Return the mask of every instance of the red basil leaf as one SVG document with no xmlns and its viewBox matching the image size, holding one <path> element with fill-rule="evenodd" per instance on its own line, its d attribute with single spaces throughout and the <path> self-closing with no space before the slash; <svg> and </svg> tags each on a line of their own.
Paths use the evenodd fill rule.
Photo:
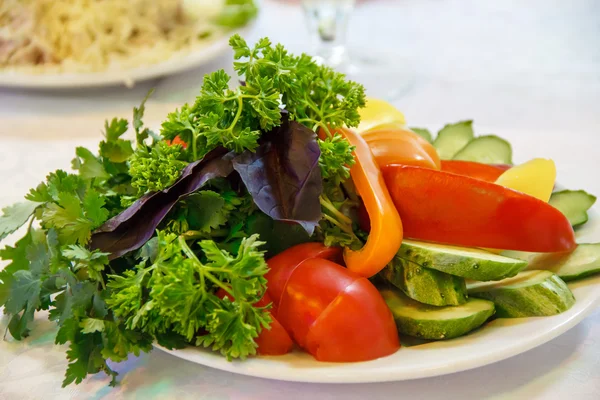
<svg viewBox="0 0 600 400">
<path fill-rule="evenodd" d="M 114 259 L 139 248 L 152 237 L 157 227 L 177 202 L 184 197 L 198 190 L 210 180 L 219 177 L 227 177 L 233 170 L 231 161 L 233 154 L 227 152 L 226 148 L 219 148 L 210 152 L 201 160 L 191 163 L 185 167 L 179 179 L 171 186 L 164 190 L 144 195 L 128 208 L 108 221 L 93 233 L 90 244 L 91 248 L 110 253 L 109 259 Z"/>
<path fill-rule="evenodd" d="M 234 157 L 233 162 L 233 167 L 238 173 L 259 209 L 275 220 L 290 222 L 299 224 L 311 235 L 321 219 L 321 210 L 319 198 L 322 192 L 322 180 L 318 163 L 320 152 L 315 133 L 308 128 L 294 121 L 289 121 L 286 113 L 282 113 L 282 125 L 263 135 L 259 148 L 254 152 L 246 151 Z"/>
</svg>

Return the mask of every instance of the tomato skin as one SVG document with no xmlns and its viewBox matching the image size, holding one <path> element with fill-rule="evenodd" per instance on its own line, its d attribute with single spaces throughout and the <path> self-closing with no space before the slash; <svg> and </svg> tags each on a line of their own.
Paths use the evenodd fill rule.
<svg viewBox="0 0 600 400">
<path fill-rule="evenodd" d="M 389 190 L 403 222 L 406 236 L 411 238 L 464 246 L 539 252 L 557 252 L 574 250 L 576 244 L 573 230 L 565 216 L 555 208 L 534 197 L 491 183 L 447 172 L 408 166 L 390 166 L 383 171 Z"/>
<path fill-rule="evenodd" d="M 373 284 L 365 278 L 360 278 L 347 287 L 327 308 L 309 330 L 306 340 L 306 348 L 318 361 L 333 362 L 354 362 L 370 360 L 389 355 L 397 351 L 400 346 L 396 325 L 393 317 L 385 302 Z"/>
<path fill-rule="evenodd" d="M 187 148 L 187 143 L 184 141 L 178 136 L 177 136 L 172 140 L 166 140 L 167 144 L 170 146 L 179 144 L 180 145 L 185 149 Z"/>
<path fill-rule="evenodd" d="M 272 307 L 269 311 L 272 321 L 269 329 L 263 329 L 255 340 L 256 344 L 258 345 L 257 352 L 260 355 L 281 355 L 289 353 L 293 346 L 293 342 L 287 332 L 275 317 L 277 310 L 273 304 Z M 266 292 L 261 299 L 253 305 L 255 306 L 260 307 L 265 307 L 273 302 Z M 233 302 L 233 297 L 223 289 L 219 289 L 216 294 L 216 296 L 222 299 L 227 298 Z"/>
<path fill-rule="evenodd" d="M 293 338 L 302 348 L 306 346 L 306 336 L 310 328 L 336 297 L 360 277 L 339 265 L 328 260 L 313 258 L 304 261 L 292 272 L 282 295 L 278 310 L 277 317 Z"/>
<path fill-rule="evenodd" d="M 448 172 L 471 177 L 477 179 L 489 182 L 495 182 L 510 166 L 507 169 L 499 166 L 487 164 L 468 161 L 454 160 L 441 160 L 441 170 Z"/>
<path fill-rule="evenodd" d="M 342 259 L 342 249 L 338 247 L 328 247 L 319 242 L 311 242 L 300 244 L 292 247 L 266 261 L 270 269 L 265 276 L 268 282 L 267 291 L 270 296 L 274 301 L 275 306 L 279 305 L 284 290 L 288 280 L 295 269 L 303 261 L 310 258 L 320 258 L 338 261 Z"/>
<path fill-rule="evenodd" d="M 370 130 L 362 133 L 363 138 L 366 140 L 374 155 L 380 168 L 393 164 L 421 166 L 427 168 L 440 169 L 440 159 L 436 149 L 427 141 L 417 134 L 407 129 L 397 128 L 388 128 L 384 129 Z"/>
</svg>

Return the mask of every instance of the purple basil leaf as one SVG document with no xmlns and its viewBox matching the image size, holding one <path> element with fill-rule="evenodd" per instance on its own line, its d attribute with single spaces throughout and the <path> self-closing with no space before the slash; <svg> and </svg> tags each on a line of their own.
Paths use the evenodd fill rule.
<svg viewBox="0 0 600 400">
<path fill-rule="evenodd" d="M 152 237 L 157 227 L 177 202 L 182 198 L 198 190 L 210 180 L 219 177 L 226 177 L 233 172 L 232 162 L 233 154 L 227 152 L 226 148 L 219 148 L 210 152 L 201 160 L 188 164 L 184 169 L 179 179 L 171 186 L 163 191 L 146 194 L 125 210 L 108 221 L 93 233 L 90 244 L 91 248 L 110 253 L 109 259 L 114 259 L 139 248 Z"/>
<path fill-rule="evenodd" d="M 308 128 L 294 121 L 288 121 L 287 114 L 283 114 L 282 125 L 263 135 L 262 143 L 254 153 L 246 151 L 236 156 L 233 160 L 233 167 L 238 173 L 257 206 L 266 214 L 275 220 L 290 222 L 300 224 L 311 236 L 321 218 L 321 210 L 319 198 L 322 192 L 322 180 L 318 163 L 320 152 L 315 133 Z"/>
</svg>

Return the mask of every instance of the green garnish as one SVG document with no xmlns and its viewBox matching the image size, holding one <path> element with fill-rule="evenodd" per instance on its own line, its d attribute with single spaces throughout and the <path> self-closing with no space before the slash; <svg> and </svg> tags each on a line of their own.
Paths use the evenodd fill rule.
<svg viewBox="0 0 600 400">
<path fill-rule="evenodd" d="M 231 359 L 256 354 L 256 336 L 271 323 L 268 308 L 253 306 L 265 295 L 266 251 L 277 252 L 303 241 L 325 238 L 326 244 L 357 244 L 348 210 L 356 205 L 346 187 L 353 159 L 351 146 L 334 129 L 359 124 L 358 108 L 365 105 L 364 88 L 329 68 L 317 65 L 307 54 L 295 56 L 264 38 L 251 48 L 238 34 L 229 40 L 235 54 L 236 79 L 245 83 L 231 87 L 235 82 L 222 69 L 206 76 L 197 100 L 169 114 L 158 135 L 142 123 L 147 96 L 133 114 L 132 122 L 116 118 L 106 122 L 97 152 L 78 146 L 72 164 L 75 174 L 59 170 L 49 174 L 45 181 L 30 191 L 23 202 L 4 208 L 0 221 L 0 241 L 26 224 L 25 237 L 0 251 L 0 258 L 11 262 L 0 274 L 0 305 L 10 317 L 8 331 L 17 340 L 27 337 L 36 310 L 49 309 L 49 318 L 59 325 L 55 343 L 70 345 L 67 356 L 69 363 L 63 385 L 80 382 L 88 375 L 102 371 L 116 379 L 116 374 L 106 361 L 122 362 L 129 355 L 149 351 L 153 342 L 172 348 L 189 345 L 208 347 Z M 231 27 L 253 13 L 248 1 L 227 1 L 230 13 L 223 17 Z M 123 138 L 130 127 L 135 135 L 135 142 Z M 259 240 L 259 236 L 270 239 L 268 246 Z M 267 187 L 272 196 L 259 193 Z"/>
</svg>

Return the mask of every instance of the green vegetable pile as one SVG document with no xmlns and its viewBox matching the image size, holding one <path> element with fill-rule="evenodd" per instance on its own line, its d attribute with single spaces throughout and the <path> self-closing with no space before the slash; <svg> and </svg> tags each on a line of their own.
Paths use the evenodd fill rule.
<svg viewBox="0 0 600 400">
<path fill-rule="evenodd" d="M 117 374 L 108 364 L 151 350 L 153 341 L 172 349 L 190 345 L 211 348 L 229 359 L 246 357 L 256 353 L 255 337 L 271 323 L 267 308 L 253 306 L 265 293 L 267 265 L 264 258 L 295 244 L 311 240 L 347 244 L 358 240 L 346 215 L 351 212 L 354 195 L 347 179 L 353 161 L 351 145 L 334 130 L 338 127 L 358 125 L 358 108 L 365 105 L 364 88 L 326 67 L 318 65 L 307 55 L 295 56 L 264 38 L 252 48 L 237 34 L 229 40 L 235 54 L 235 81 L 221 69 L 206 76 L 197 100 L 169 114 L 159 134 L 143 124 L 146 98 L 134 112 L 131 124 L 123 119 L 108 120 L 97 152 L 78 146 L 72 165 L 75 172 L 54 171 L 20 203 L 5 208 L 0 219 L 0 241 L 24 225 L 27 233 L 13 245 L 0 249 L 0 257 L 9 263 L 0 273 L 0 304 L 9 318 L 8 330 L 17 341 L 28 336 L 35 311 L 49 310 L 49 318 L 59 324 L 55 343 L 68 345 L 68 366 L 63 384 L 79 383 L 89 374 L 104 372 L 115 379 Z M 133 142 L 123 137 L 131 127 L 136 136 Z M 235 302 L 216 294 L 224 290 Z"/>
</svg>

